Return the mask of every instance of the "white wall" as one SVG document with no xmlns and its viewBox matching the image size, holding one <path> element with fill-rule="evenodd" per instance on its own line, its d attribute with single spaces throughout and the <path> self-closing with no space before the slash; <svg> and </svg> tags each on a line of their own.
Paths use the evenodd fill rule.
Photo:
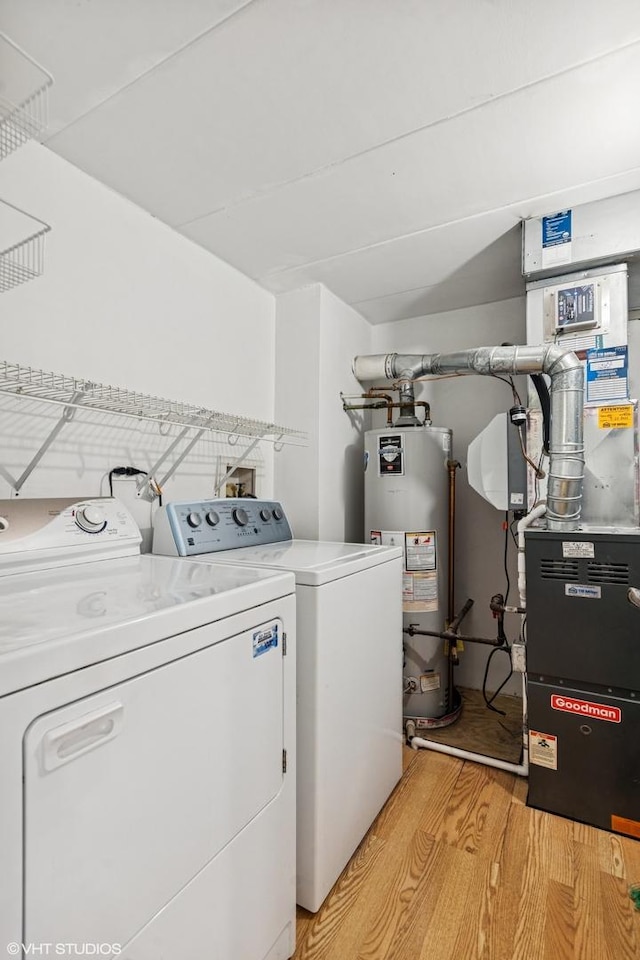
<svg viewBox="0 0 640 960">
<path fill-rule="evenodd" d="M 299 538 L 317 539 L 319 527 L 319 446 L 320 374 L 319 366 L 320 348 L 320 286 L 316 284 L 299 289 L 278 297 L 276 309 L 276 361 L 275 416 L 278 422 L 291 421 L 295 427 L 308 432 L 308 444 L 302 448 L 284 448 L 277 456 L 274 463 L 274 496 L 282 502 L 286 510 L 295 536 Z"/>
<path fill-rule="evenodd" d="M 1 358 L 49 370 L 263 420 L 274 420 L 275 298 L 229 265 L 187 240 L 40 145 L 29 143 L 0 163 L 0 197 L 42 219 L 53 227 L 46 242 L 44 275 L 0 295 Z M 67 429 L 24 488 L 23 495 L 98 495 L 105 470 L 124 461 L 146 468 L 166 445 L 156 429 L 103 419 L 98 430 Z M 16 477 L 61 410 L 5 401 L 0 409 L 4 456 L 0 457 L 0 467 Z M 199 443 L 188 463 L 167 486 L 166 497 L 212 495 L 214 473 L 225 465 L 229 452 L 221 438 Z M 252 458 L 258 472 L 258 494 L 272 495 L 272 450 L 268 443 Z M 0 496 L 10 495 L 6 474 L 0 478 Z"/>
<path fill-rule="evenodd" d="M 280 296 L 277 307 L 277 360 L 276 419 L 292 422 L 309 432 L 309 444 L 305 451 L 291 449 L 279 455 L 275 465 L 275 493 L 286 506 L 297 537 L 361 543 L 363 535 L 362 468 L 362 416 L 344 413 L 339 393 L 361 393 L 361 387 L 350 372 L 353 355 L 370 352 L 371 327 L 363 317 L 322 285 L 317 284 Z"/>
<path fill-rule="evenodd" d="M 510 387 L 491 377 L 468 376 L 416 384 L 416 398 L 430 401 L 433 425 L 451 427 L 453 431 L 453 456 L 463 464 L 457 475 L 456 552 L 456 610 L 460 608 L 468 597 L 474 598 L 475 605 L 463 623 L 462 634 L 495 637 L 495 623 L 488 607 L 490 596 L 506 589 L 503 564 L 504 534 L 501 524 L 505 517 L 469 487 L 466 475 L 466 452 L 469 443 L 495 415 L 513 404 Z M 497 303 L 373 327 L 372 352 L 427 353 L 448 352 L 477 346 L 525 342 L 525 299 L 519 298 Z M 455 679 L 458 686 L 481 687 L 488 648 L 467 643 Z M 488 687 L 493 690 L 509 670 L 506 655 L 497 654 L 491 669 Z M 506 622 L 507 634 L 512 640 L 519 628 L 519 619 L 511 616 Z M 516 602 L 514 552 L 511 546 L 511 602 Z M 520 678 L 513 678 L 503 692 L 520 693 Z"/>
</svg>

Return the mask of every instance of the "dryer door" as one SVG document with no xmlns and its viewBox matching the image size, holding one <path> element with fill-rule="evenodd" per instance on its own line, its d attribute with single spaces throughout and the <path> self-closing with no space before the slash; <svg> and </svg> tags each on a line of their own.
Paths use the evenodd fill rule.
<svg viewBox="0 0 640 960">
<path fill-rule="evenodd" d="M 24 737 L 25 881 L 25 943 L 125 944 L 261 811 L 279 794 L 283 777 L 283 671 L 280 621 L 272 621 L 36 719 Z"/>
</svg>

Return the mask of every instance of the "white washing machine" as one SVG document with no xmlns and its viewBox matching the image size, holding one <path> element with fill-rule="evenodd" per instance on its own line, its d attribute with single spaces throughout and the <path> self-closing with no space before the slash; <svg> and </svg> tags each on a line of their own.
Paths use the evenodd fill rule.
<svg viewBox="0 0 640 960">
<path fill-rule="evenodd" d="M 296 579 L 297 615 L 297 727 L 298 749 L 297 802 L 297 903 L 311 911 L 317 911 L 402 774 L 402 553 L 401 548 L 294 540 L 281 504 L 267 501 L 229 499 L 169 504 L 156 513 L 153 552 L 278 571 L 293 571 Z"/>
<path fill-rule="evenodd" d="M 13 956 L 120 957 L 129 960 L 286 960 L 295 950 L 295 587 L 293 575 L 139 555 L 139 531 L 122 505 L 110 501 L 0 501 L 0 864 L 0 954 Z"/>
</svg>

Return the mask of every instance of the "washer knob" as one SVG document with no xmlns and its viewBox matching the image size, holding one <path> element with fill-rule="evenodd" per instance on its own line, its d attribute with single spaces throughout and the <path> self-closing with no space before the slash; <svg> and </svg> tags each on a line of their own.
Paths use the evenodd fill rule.
<svg viewBox="0 0 640 960">
<path fill-rule="evenodd" d="M 205 517 L 206 521 L 210 526 L 215 527 L 219 522 L 219 516 L 217 512 L 213 511 L 208 511 Z"/>
<path fill-rule="evenodd" d="M 191 528 L 195 528 L 199 527 L 201 523 L 201 519 L 200 515 L 196 512 L 190 512 L 187 517 L 187 522 Z"/>
<path fill-rule="evenodd" d="M 273 516 L 277 521 L 281 521 L 283 519 L 284 515 L 284 514 L 283 510 L 279 507 L 275 507 L 273 510 Z"/>
<path fill-rule="evenodd" d="M 271 517 L 271 512 L 270 510 L 266 508 L 262 508 L 260 511 L 260 517 L 264 522 L 268 521 Z"/>
<path fill-rule="evenodd" d="M 234 508 L 232 512 L 233 518 L 237 525 L 241 526 L 245 526 L 248 522 L 248 515 L 246 511 L 242 508 Z"/>
<path fill-rule="evenodd" d="M 78 509 L 75 514 L 75 521 L 78 527 L 82 530 L 89 533 L 98 533 L 105 529 L 107 524 L 103 511 L 100 507 L 93 505 L 87 505 Z"/>
</svg>

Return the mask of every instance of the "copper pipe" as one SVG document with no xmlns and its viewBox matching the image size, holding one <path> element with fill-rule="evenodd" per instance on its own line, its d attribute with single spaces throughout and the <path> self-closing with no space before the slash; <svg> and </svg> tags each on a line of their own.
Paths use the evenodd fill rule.
<svg viewBox="0 0 640 960">
<path fill-rule="evenodd" d="M 407 403 L 394 401 L 388 395 L 378 394 L 369 395 L 367 393 L 359 395 L 364 399 L 369 399 L 374 402 L 366 404 L 353 404 L 348 402 L 343 397 L 343 410 L 347 411 L 350 410 L 381 409 L 384 405 L 387 411 L 387 426 L 393 426 L 391 410 L 394 408 L 404 408 Z M 425 414 L 425 421 L 430 421 L 430 406 L 428 402 L 424 401 L 416 401 L 414 406 L 424 408 Z"/>
<path fill-rule="evenodd" d="M 387 412 L 387 426 L 391 427 L 392 425 L 391 407 L 395 404 L 388 404 L 383 401 L 381 402 L 376 402 L 368 404 L 351 404 L 343 401 L 343 408 L 345 411 L 354 410 L 365 410 L 386 408 Z"/>
<path fill-rule="evenodd" d="M 457 461 L 447 459 L 447 466 L 449 481 L 448 552 L 448 603 L 447 630 L 454 621 L 455 613 L 454 601 L 455 591 L 454 568 L 455 544 L 455 470 L 462 465 Z M 456 638 L 450 638 L 448 642 L 448 704 L 453 704 L 454 684 L 454 666 L 459 662 Z"/>
<path fill-rule="evenodd" d="M 449 624 L 453 621 L 455 608 L 455 587 L 454 568 L 455 546 L 455 507 L 456 487 L 455 472 L 461 465 L 458 461 L 448 460 L 447 467 L 449 478 L 449 507 L 448 538 L 449 542 L 448 559 L 448 613 L 447 620 Z"/>
</svg>

